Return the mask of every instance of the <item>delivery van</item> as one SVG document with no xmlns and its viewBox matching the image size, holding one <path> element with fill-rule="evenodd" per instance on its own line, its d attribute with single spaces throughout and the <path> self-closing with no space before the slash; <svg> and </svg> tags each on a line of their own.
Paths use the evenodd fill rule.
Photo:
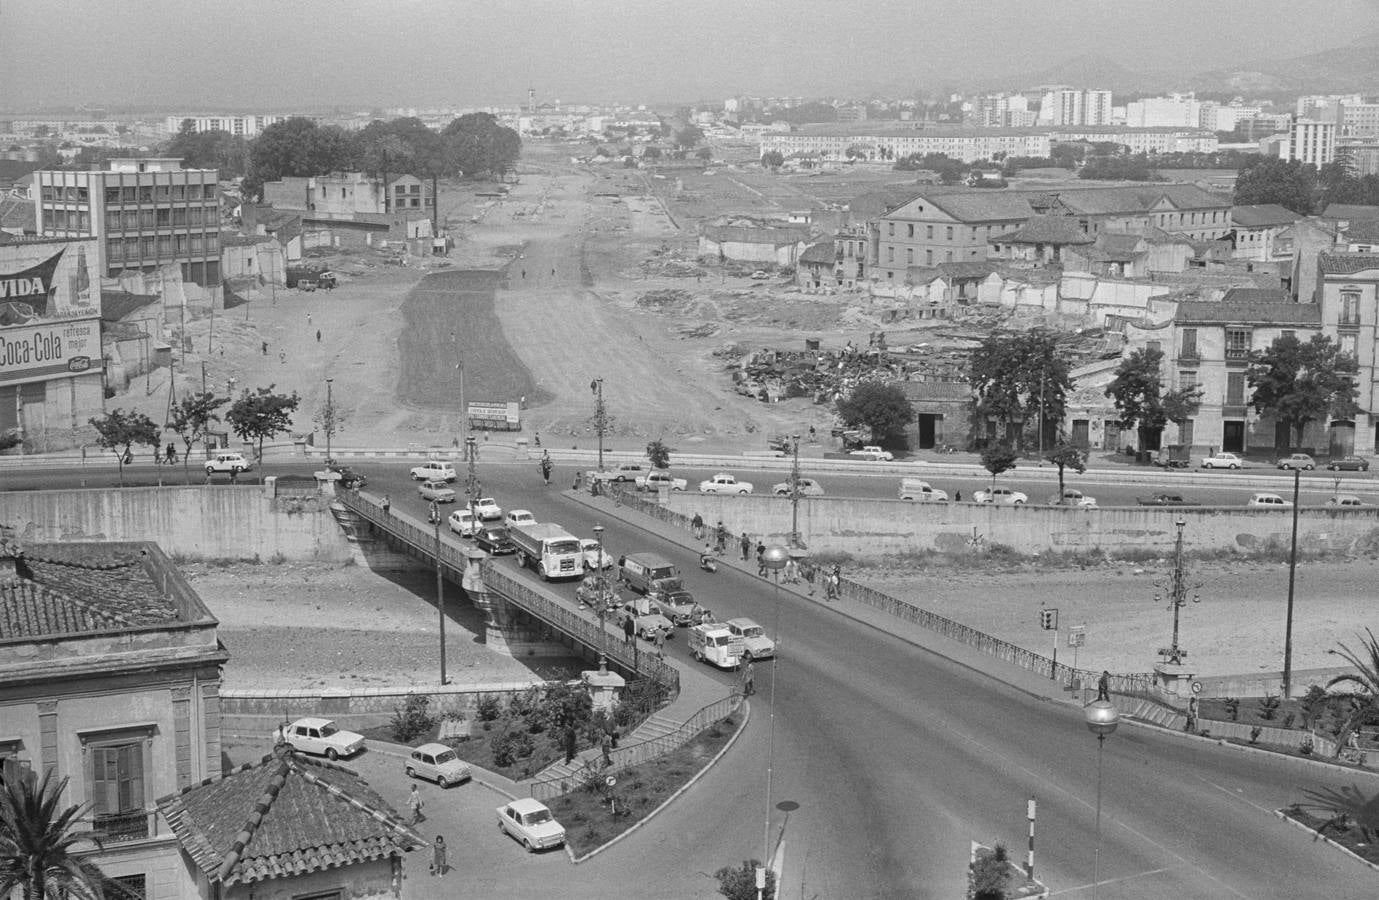
<svg viewBox="0 0 1379 900">
<path fill-rule="evenodd" d="M 743 655 L 744 647 L 742 638 L 735 635 L 723 623 L 710 623 L 692 626 L 689 631 L 689 650 L 696 661 L 707 661 L 722 669 L 736 669 L 740 663 Z"/>
<path fill-rule="evenodd" d="M 679 569 L 676 565 L 661 555 L 653 553 L 633 553 L 620 559 L 619 577 L 631 590 L 644 594 L 651 591 L 668 592 L 682 589 Z"/>
</svg>

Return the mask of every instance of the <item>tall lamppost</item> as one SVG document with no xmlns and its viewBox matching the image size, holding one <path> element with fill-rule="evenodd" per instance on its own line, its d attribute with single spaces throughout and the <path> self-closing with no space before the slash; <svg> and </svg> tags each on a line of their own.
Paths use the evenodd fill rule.
<svg viewBox="0 0 1379 900">
<path fill-rule="evenodd" d="M 763 861 L 770 861 L 770 831 L 774 728 L 774 690 L 776 682 L 776 663 L 779 656 L 780 573 L 790 559 L 788 548 L 778 545 L 772 545 L 764 551 L 762 557 L 765 568 L 774 574 L 775 618 L 773 639 L 777 645 L 771 656 L 772 674 L 768 736 L 767 778 L 766 783 L 763 851 Z"/>
<path fill-rule="evenodd" d="M 793 457 L 790 481 L 791 486 L 792 524 L 789 541 L 790 546 L 795 547 L 800 546 L 798 523 L 798 511 L 800 495 L 799 447 L 800 438 L 797 434 L 792 436 L 792 449 Z"/>
<path fill-rule="evenodd" d="M 602 566 L 603 556 L 603 536 L 605 529 L 601 524 L 595 524 L 593 528 L 596 544 L 596 571 L 595 576 L 598 589 L 596 612 L 599 622 L 600 638 L 599 655 L 599 667 L 600 673 L 606 671 L 607 661 L 606 655 L 607 637 L 605 621 L 608 605 L 608 590 Z"/>
<path fill-rule="evenodd" d="M 1116 731 L 1120 715 L 1103 690 L 1096 700 L 1084 707 L 1085 722 L 1089 730 L 1096 735 L 1098 742 L 1096 800 L 1096 836 L 1094 848 L 1093 900 L 1097 897 L 1099 882 L 1099 856 L 1101 836 L 1101 816 L 1102 794 L 1103 756 L 1105 738 Z"/>
<path fill-rule="evenodd" d="M 472 448 L 468 434 L 468 410 L 466 404 L 464 370 L 463 359 L 459 356 L 454 330 L 450 334 L 452 349 L 456 358 L 456 368 L 459 374 L 460 435 L 459 442 L 468 454 Z"/>
<path fill-rule="evenodd" d="M 1161 648 L 1159 652 L 1165 663 L 1180 664 L 1187 655 L 1187 651 L 1179 647 L 1180 617 L 1180 609 L 1186 605 L 1189 588 L 1184 568 L 1183 549 L 1183 534 L 1186 522 L 1180 514 L 1175 523 L 1177 530 L 1175 546 L 1175 566 L 1167 588 L 1167 598 L 1173 613 L 1173 628 L 1171 645 L 1167 648 Z M 1193 602 L 1199 602 L 1200 598 L 1194 595 Z"/>
<path fill-rule="evenodd" d="M 476 506 L 480 485 L 476 471 L 476 451 L 474 436 L 467 436 L 465 445 L 468 467 L 466 483 L 471 520 L 471 526 L 476 534 L 479 527 L 476 510 Z"/>
<path fill-rule="evenodd" d="M 327 454 L 326 465 L 330 466 L 333 462 L 332 451 L 332 438 L 335 425 L 333 402 L 333 378 L 325 379 L 327 386 L 327 400 L 325 420 L 325 424 L 327 447 Z"/>
<path fill-rule="evenodd" d="M 439 619 L 440 659 L 440 684 L 444 686 L 447 682 L 446 655 L 446 632 L 443 570 L 441 556 L 441 517 L 439 503 L 433 499 L 430 505 L 430 515 L 434 528 L 434 542 L 437 606 Z"/>
<path fill-rule="evenodd" d="M 593 418 L 593 423 L 598 437 L 598 467 L 597 471 L 602 472 L 604 468 L 604 437 L 608 424 L 608 419 L 603 397 L 603 377 L 597 377 L 591 381 L 591 390 L 595 396 L 595 410 Z"/>
</svg>

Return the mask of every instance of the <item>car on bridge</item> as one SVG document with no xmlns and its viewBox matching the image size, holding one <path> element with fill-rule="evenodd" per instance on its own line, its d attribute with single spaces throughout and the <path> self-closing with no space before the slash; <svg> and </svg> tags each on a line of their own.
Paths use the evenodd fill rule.
<svg viewBox="0 0 1379 900">
<path fill-rule="evenodd" d="M 690 592 L 682 589 L 673 589 L 669 590 L 654 590 L 648 593 L 647 597 L 655 610 L 659 612 L 677 626 L 687 626 L 696 622 L 700 607 Z"/>
<path fill-rule="evenodd" d="M 1243 460 L 1234 453 L 1222 451 L 1204 458 L 1200 464 L 1202 468 L 1215 469 L 1215 468 L 1238 469 L 1243 468 Z"/>
<path fill-rule="evenodd" d="M 715 474 L 712 478 L 699 482 L 699 493 L 728 494 L 753 494 L 754 487 L 752 483 L 738 481 L 733 475 L 723 472 Z"/>
<path fill-rule="evenodd" d="M 501 555 L 512 554 L 516 552 L 516 547 L 511 540 L 506 528 L 500 527 L 483 527 L 475 534 L 475 543 L 477 548 L 493 555 Z"/>
<path fill-rule="evenodd" d="M 821 485 L 812 478 L 802 477 L 797 480 L 799 496 L 824 496 L 825 492 Z M 773 485 L 772 492 L 778 496 L 791 496 L 791 481 L 787 481 Z"/>
<path fill-rule="evenodd" d="M 1354 456 L 1347 456 L 1340 458 L 1334 458 L 1329 461 L 1326 468 L 1332 471 L 1362 471 L 1367 472 L 1369 468 L 1369 464 L 1368 460 Z"/>
<path fill-rule="evenodd" d="M 1310 471 L 1316 468 L 1315 460 L 1310 455 L 1303 453 L 1293 453 L 1287 457 L 1277 461 L 1276 468 L 1283 470 L 1299 470 Z"/>
<path fill-rule="evenodd" d="M 466 538 L 473 538 L 480 528 L 478 520 L 468 508 L 460 508 L 452 512 L 448 518 L 449 529 L 454 533 Z"/>
<path fill-rule="evenodd" d="M 994 486 L 990 488 L 977 490 L 973 495 L 973 501 L 979 503 L 988 503 L 1008 505 L 1022 505 L 1028 503 L 1028 497 L 1025 493 L 1017 491 L 1005 486 Z"/>
<path fill-rule="evenodd" d="M 410 477 L 416 481 L 441 480 L 453 483 L 456 479 L 456 472 L 452 464 L 447 460 L 431 460 L 410 469 Z"/>
<path fill-rule="evenodd" d="M 601 547 L 598 540 L 586 538 L 580 540 L 581 549 L 583 553 L 585 568 L 589 571 L 606 569 L 612 566 L 614 561 L 610 554 Z"/>
<path fill-rule="evenodd" d="M 619 589 L 619 582 L 614 579 L 602 574 L 590 574 L 583 578 L 575 592 L 576 600 L 582 605 L 597 609 L 600 600 L 605 599 L 613 605 L 623 602 Z"/>
<path fill-rule="evenodd" d="M 504 522 L 505 526 L 510 528 L 518 525 L 527 524 L 535 524 L 537 520 L 531 511 L 524 509 L 513 509 L 508 511 L 504 518 Z"/>
<path fill-rule="evenodd" d="M 452 503 L 456 501 L 456 492 L 443 480 L 430 480 L 422 483 L 417 490 L 423 500 L 439 503 Z"/>
<path fill-rule="evenodd" d="M 472 507 L 481 520 L 486 521 L 497 520 L 503 518 L 503 512 L 501 508 L 492 497 L 481 497 L 472 502 Z"/>
<path fill-rule="evenodd" d="M 655 609 L 647 597 L 639 597 L 635 599 L 624 601 L 617 609 L 615 622 L 619 628 L 625 628 L 625 623 L 630 620 L 633 624 L 633 630 L 635 634 L 649 641 L 655 640 L 658 633 L 668 637 L 673 633 L 674 627 L 671 621 Z"/>
</svg>

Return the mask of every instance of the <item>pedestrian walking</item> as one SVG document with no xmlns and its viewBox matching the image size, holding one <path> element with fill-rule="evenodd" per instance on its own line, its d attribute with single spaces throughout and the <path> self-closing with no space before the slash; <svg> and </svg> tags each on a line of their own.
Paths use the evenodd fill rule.
<svg viewBox="0 0 1379 900">
<path fill-rule="evenodd" d="M 756 559 L 758 567 L 758 577 L 767 577 L 767 568 L 764 555 L 766 548 L 764 542 L 759 539 L 756 546 Z"/>
<path fill-rule="evenodd" d="M 741 537 L 740 542 L 741 561 L 748 561 L 752 545 L 750 534 L 744 532 Z"/>
<path fill-rule="evenodd" d="M 719 554 L 725 552 L 727 544 L 727 531 L 721 519 L 716 524 L 716 538 L 717 550 Z"/>
<path fill-rule="evenodd" d="M 321 329 L 317 329 L 315 334 L 317 343 L 321 343 L 322 334 L 320 330 Z"/>
<path fill-rule="evenodd" d="M 280 350 L 279 355 L 281 364 L 285 365 L 286 357 L 285 350 Z"/>
<path fill-rule="evenodd" d="M 542 446 L 539 431 L 534 433 L 534 440 L 535 446 L 539 448 Z"/>
<path fill-rule="evenodd" d="M 755 693 L 754 686 L 754 663 L 749 659 L 743 669 L 742 680 L 742 692 L 744 696 L 751 696 Z"/>
<path fill-rule="evenodd" d="M 693 535 L 697 541 L 704 539 L 704 522 L 702 516 L 696 511 L 691 521 L 691 527 Z"/>
<path fill-rule="evenodd" d="M 268 344 L 265 340 L 261 343 L 262 355 L 266 357 L 268 354 Z"/>
<path fill-rule="evenodd" d="M 664 657 L 664 649 L 666 637 L 664 629 L 657 629 L 655 637 L 655 645 L 658 656 Z"/>
<path fill-rule="evenodd" d="M 385 516 L 390 515 L 390 497 L 386 493 L 383 497 L 381 502 L 382 510 Z"/>
<path fill-rule="evenodd" d="M 583 471 L 575 471 L 572 489 L 578 492 L 581 488 L 583 477 Z"/>
<path fill-rule="evenodd" d="M 442 878 L 448 869 L 447 854 L 447 849 L 443 836 L 437 835 L 433 847 L 433 856 L 430 869 L 432 874 Z"/>
<path fill-rule="evenodd" d="M 423 802 L 417 785 L 413 784 L 407 800 L 407 807 L 411 816 L 410 824 L 414 826 L 421 822 L 424 818 L 423 811 Z"/>
<path fill-rule="evenodd" d="M 810 597 L 814 595 L 816 584 L 816 567 L 806 562 L 802 567 L 803 577 L 807 585 L 807 592 Z"/>
<path fill-rule="evenodd" d="M 1187 714 L 1185 726 L 1185 732 L 1193 733 L 1197 730 L 1198 710 L 1198 698 L 1194 696 L 1188 700 Z"/>
<path fill-rule="evenodd" d="M 628 644 L 635 644 L 635 625 L 632 616 L 629 615 L 624 618 L 623 624 L 624 638 L 624 642 Z"/>
<path fill-rule="evenodd" d="M 312 315 L 308 311 L 307 316 L 308 326 L 312 326 Z"/>
<path fill-rule="evenodd" d="M 548 454 L 544 454 L 540 464 L 540 468 L 545 485 L 550 486 L 553 464 Z"/>
<path fill-rule="evenodd" d="M 611 756 L 612 742 L 612 736 L 605 730 L 600 737 L 600 749 L 604 766 L 611 766 L 612 762 Z"/>
</svg>

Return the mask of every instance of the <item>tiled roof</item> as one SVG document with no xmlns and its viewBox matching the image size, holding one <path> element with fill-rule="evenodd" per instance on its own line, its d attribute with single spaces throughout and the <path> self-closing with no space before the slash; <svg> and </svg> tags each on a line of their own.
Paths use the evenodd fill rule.
<svg viewBox="0 0 1379 900">
<path fill-rule="evenodd" d="M 896 190 L 887 189 L 863 194 L 849 202 L 848 207 L 853 221 L 866 221 L 876 218 L 889 211 L 903 205 L 921 195 L 920 191 L 914 189 Z"/>
<path fill-rule="evenodd" d="M 1233 224 L 1248 227 L 1264 227 L 1290 224 L 1303 217 L 1277 204 L 1248 205 L 1233 206 L 1231 210 L 1231 220 Z"/>
<path fill-rule="evenodd" d="M 1215 209 L 1229 207 L 1229 199 L 1190 184 L 1162 184 L 1147 186 L 1082 187 L 1075 185 L 1060 186 L 1059 190 L 1020 191 L 954 188 L 939 188 L 916 195 L 963 223 L 1018 221 L 1054 208 L 1062 208 L 1075 215 L 1125 215 L 1144 214 L 1165 200 L 1176 209 Z"/>
<path fill-rule="evenodd" d="M 180 621 L 178 609 L 173 599 L 164 594 L 137 551 L 114 552 L 89 543 L 28 545 L 16 563 L 16 580 L 0 588 L 0 640 L 83 633 L 133 627 L 161 625 Z"/>
<path fill-rule="evenodd" d="M 252 246 L 262 243 L 267 243 L 275 239 L 271 236 L 266 234 L 260 235 L 246 235 L 231 231 L 222 231 L 220 239 L 221 246 L 237 247 Z"/>
<path fill-rule="evenodd" d="M 1027 194 L 987 189 L 975 189 L 968 191 L 947 193 L 941 190 L 921 195 L 929 203 L 961 222 L 1021 221 L 1034 214 Z"/>
<path fill-rule="evenodd" d="M 157 295 L 142 295 L 120 290 L 101 290 L 101 317 L 103 322 L 119 322 L 130 313 L 146 306 L 161 302 L 161 298 Z"/>
<path fill-rule="evenodd" d="M 288 877 L 395 856 L 425 845 L 420 836 L 402 822 L 396 811 L 352 771 L 328 763 L 309 760 L 283 746 L 262 760 L 157 801 L 160 809 L 183 848 L 210 882 L 231 885 Z"/>
<path fill-rule="evenodd" d="M 1096 239 L 1084 232 L 1075 219 L 1067 216 L 1055 215 L 1038 215 L 1032 216 L 1016 229 L 990 238 L 987 243 L 1058 244 L 1091 244 Z"/>
<path fill-rule="evenodd" d="M 1285 290 L 1273 288 L 1261 288 L 1233 287 L 1228 289 L 1221 299 L 1221 303 L 1242 302 L 1280 303 L 1289 301 L 1289 293 Z"/>
<path fill-rule="evenodd" d="M 1324 252 L 1319 255 L 1319 267 L 1324 274 L 1348 274 L 1371 269 L 1379 269 L 1379 254 L 1365 253 L 1328 253 Z"/>
<path fill-rule="evenodd" d="M 1353 221 L 1363 219 L 1379 219 L 1379 206 L 1331 203 L 1327 206 L 1322 214 L 1322 218 L 1329 219 L 1336 219 Z"/>
<path fill-rule="evenodd" d="M 1350 224 L 1344 233 L 1345 240 L 1349 242 L 1362 243 L 1379 243 L 1379 219 L 1359 220 Z"/>
<path fill-rule="evenodd" d="M 994 261 L 960 261 L 939 263 L 935 266 L 941 274 L 952 279 L 984 278 L 1000 269 L 999 263 Z"/>
<path fill-rule="evenodd" d="M 831 239 L 812 244 L 805 249 L 799 258 L 799 263 L 827 264 L 831 265 L 836 262 L 836 253 L 834 243 Z"/>
<path fill-rule="evenodd" d="M 1252 301 L 1228 302 L 1223 300 L 1218 302 L 1204 301 L 1185 301 L 1179 303 L 1175 320 L 1180 324 L 1199 324 L 1302 325 L 1321 326 L 1321 308 L 1315 304 L 1304 304 L 1289 302 Z"/>
<path fill-rule="evenodd" d="M 0 189 L 4 189 L 7 185 L 12 184 L 42 167 L 42 163 L 31 161 L 4 159 L 0 159 Z"/>
</svg>

